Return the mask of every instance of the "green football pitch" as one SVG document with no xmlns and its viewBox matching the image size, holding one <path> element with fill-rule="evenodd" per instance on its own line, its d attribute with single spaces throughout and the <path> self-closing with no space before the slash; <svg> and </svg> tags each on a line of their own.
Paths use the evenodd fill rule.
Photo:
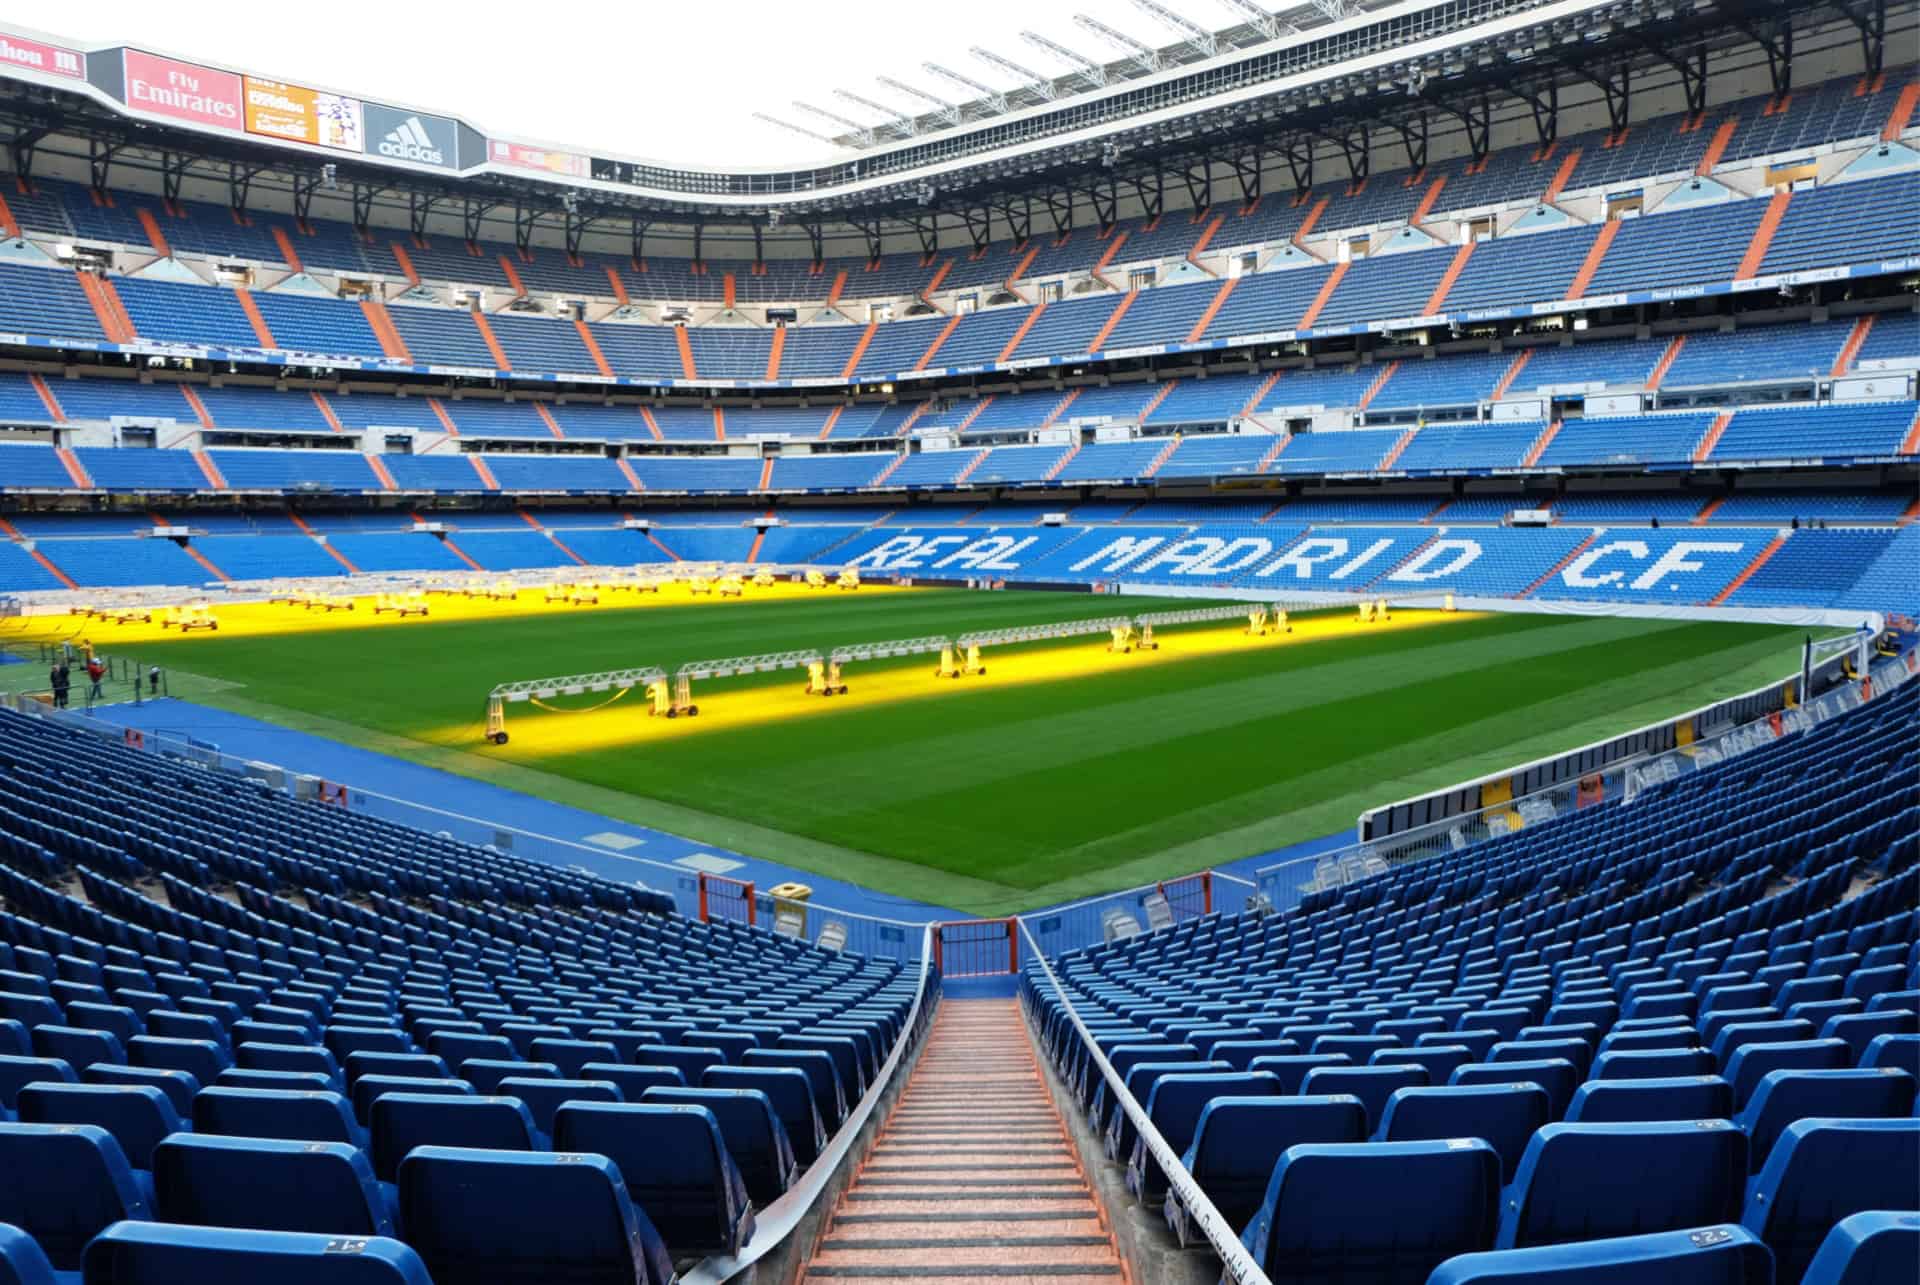
<svg viewBox="0 0 1920 1285">
<path fill-rule="evenodd" d="M 1798 631 L 1762 626 L 1533 615 L 1473 616 L 1405 629 L 1353 630 L 1180 657 L 1179 633 L 1148 663 L 1118 656 L 1017 682 L 990 657 L 986 677 L 941 683 L 928 657 L 848 668 L 852 696 L 802 705 L 794 696 L 805 676 L 791 672 L 701 685 L 697 725 L 649 726 L 640 692 L 583 720 L 514 705 L 513 742 L 499 750 L 481 741 L 486 691 L 499 682 L 611 668 L 977 630 L 1193 605 L 1077 594 L 927 590 L 380 623 L 265 636 L 209 635 L 140 644 L 138 659 L 169 667 L 175 694 L 878 889 L 983 914 L 1004 913 L 1198 869 L 1351 828 L 1361 810 L 1597 740 L 1778 678 L 1796 666 Z M 633 740 L 566 737 L 570 726 L 639 729 Z M 777 692 L 784 702 L 777 717 L 726 718 Z"/>
</svg>

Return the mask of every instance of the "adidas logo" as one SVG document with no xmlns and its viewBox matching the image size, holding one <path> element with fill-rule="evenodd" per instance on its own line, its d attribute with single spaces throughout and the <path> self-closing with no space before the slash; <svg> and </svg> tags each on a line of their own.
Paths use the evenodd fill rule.
<svg viewBox="0 0 1920 1285">
<path fill-rule="evenodd" d="M 446 161 L 443 151 L 434 141 L 418 116 L 410 116 L 380 140 L 378 150 L 382 156 L 435 165 L 444 165 Z"/>
</svg>

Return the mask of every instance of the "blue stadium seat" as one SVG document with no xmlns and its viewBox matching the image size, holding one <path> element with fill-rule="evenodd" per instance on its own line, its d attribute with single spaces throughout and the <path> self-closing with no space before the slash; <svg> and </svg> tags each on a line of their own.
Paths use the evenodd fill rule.
<svg viewBox="0 0 1920 1285">
<path fill-rule="evenodd" d="M 1903 1207 L 1920 1187 L 1920 1120 L 1855 1120 L 1810 1117 L 1787 1125 L 1748 1192 L 1742 1225 L 1765 1242 L 1774 1253 L 1776 1285 L 1799 1285 L 1821 1243 L 1836 1224 L 1853 1214 Z"/>
<path fill-rule="evenodd" d="M 1577 1089 L 1565 1117 L 1568 1123 L 1608 1123 L 1730 1118 L 1734 1115 L 1732 1088 L 1724 1078 L 1715 1075 L 1585 1082 Z"/>
<path fill-rule="evenodd" d="M 1528 1145 L 1505 1202 L 1497 1247 L 1506 1249 L 1680 1229 L 1728 1220 L 1740 1210 L 1746 1174 L 1746 1136 L 1725 1120 L 1611 1124 L 1551 1124 L 1538 1131 Z"/>
<path fill-rule="evenodd" d="M 196 1133 L 244 1137 L 263 1137 L 294 1141 L 337 1142 L 358 1146 L 365 1144 L 365 1137 L 345 1097 L 329 1090 L 268 1090 L 214 1086 L 201 1090 L 193 1100 L 193 1127 Z"/>
<path fill-rule="evenodd" d="M 1303 1144 L 1287 1148 L 1276 1166 L 1259 1209 L 1242 1236 L 1243 1245 L 1276 1285 L 1307 1285 L 1322 1282 L 1421 1282 L 1442 1262 L 1454 1256 L 1492 1248 L 1499 1219 L 1500 1161 L 1493 1149 L 1474 1139 L 1443 1142 Z"/>
<path fill-rule="evenodd" d="M 111 1134 L 134 1169 L 150 1170 L 153 1148 L 162 1138 L 184 1127 L 170 1100 L 157 1088 L 149 1086 L 41 1083 L 24 1086 L 17 1102 L 17 1115 L 22 1123 L 49 1125 L 94 1125 Z"/>
<path fill-rule="evenodd" d="M 189 1280 L 197 1285 L 250 1285 L 263 1280 L 281 1285 L 436 1285 L 418 1254 L 406 1244 L 384 1237 L 346 1239 L 331 1235 L 176 1226 L 132 1221 L 110 1225 L 86 1247 L 84 1285 L 178 1285 Z"/>
<path fill-rule="evenodd" d="M 557 1111 L 552 1141 L 559 1151 L 594 1151 L 613 1160 L 635 1204 L 646 1213 L 672 1253 L 736 1252 L 753 1235 L 754 1217 L 742 1180 L 729 1155 L 716 1118 L 707 1107 L 642 1103 L 570 1103 Z"/>
<path fill-rule="evenodd" d="M 585 1285 L 667 1285 L 674 1275 L 669 1253 L 644 1212 L 634 1207 L 615 1162 L 600 1154 L 520 1153 L 425 1145 L 412 1151 L 401 1164 L 398 1182 L 402 1224 L 409 1242 L 426 1263 L 435 1285 L 485 1285 L 514 1280 L 564 1280 Z"/>
<path fill-rule="evenodd" d="M 1262 1096 L 1213 1096 L 1201 1112 L 1182 1162 L 1224 1219 L 1233 1227 L 1245 1227 L 1257 1212 L 1276 1165 L 1289 1146 L 1310 1143 L 1357 1143 L 1365 1140 L 1365 1107 L 1352 1096 Z M 1176 1193 L 1169 1193 L 1165 1207 L 1168 1220 L 1183 1245 L 1195 1244 L 1202 1238 L 1192 1224 L 1192 1215 Z"/>
<path fill-rule="evenodd" d="M 1915 1078 L 1906 1072 L 1891 1068 L 1878 1069 L 1782 1070 L 1766 1074 L 1735 1123 L 1749 1134 L 1750 1171 L 1759 1172 L 1786 1126 L 1796 1120 L 1810 1117 L 1867 1118 L 1900 1118 L 1912 1113 L 1915 1102 Z"/>
<path fill-rule="evenodd" d="M 434 1145 L 496 1151 L 531 1151 L 539 1148 L 545 1137 L 537 1137 L 533 1119 L 526 1105 L 519 1098 L 429 1094 L 387 1093 L 374 1100 L 370 1109 L 371 1162 L 377 1179 L 394 1182 L 403 1158 L 416 1147 Z"/>
<path fill-rule="evenodd" d="M 1427 1086 L 1428 1076 L 1425 1067 L 1407 1063 L 1375 1066 L 1323 1067 L 1309 1071 L 1302 1081 L 1301 1092 L 1310 1095 L 1351 1095 L 1357 1097 L 1367 1109 L 1367 1126 L 1369 1135 L 1376 1129 L 1391 1097 L 1401 1089 Z"/>
<path fill-rule="evenodd" d="M 1581 1079 L 1576 1067 L 1563 1058 L 1495 1063 L 1477 1063 L 1457 1068 L 1448 1082 L 1452 1085 L 1469 1085 L 1506 1084 L 1526 1082 L 1537 1084 L 1549 1094 L 1551 1119 L 1561 1120 Z"/>
<path fill-rule="evenodd" d="M 1510 1085 L 1422 1086 L 1400 1088 L 1391 1095 L 1382 1114 L 1375 1135 L 1378 1141 L 1442 1140 L 1457 1137 L 1474 1137 L 1486 1141 L 1501 1157 L 1503 1182 L 1510 1180 L 1533 1133 L 1550 1121 L 1550 1100 L 1545 1090 L 1530 1082 Z"/>
<path fill-rule="evenodd" d="M 1717 1225 L 1695 1229 L 1463 1255 L 1445 1262 L 1429 1277 L 1427 1285 L 1773 1285 L 1772 1258 L 1762 1242 L 1737 1225 Z"/>
<path fill-rule="evenodd" d="M 496 1085 L 496 1093 L 519 1098 L 529 1110 L 535 1127 L 543 1134 L 551 1135 L 556 1112 L 565 1104 L 571 1102 L 620 1102 L 624 1100 L 619 1087 L 609 1081 L 557 1079 L 524 1077 L 506 1077 Z"/>
<path fill-rule="evenodd" d="M 1802 1278 L 1806 1285 L 1877 1285 L 1911 1279 L 1916 1263 L 1920 1263 L 1920 1213 L 1876 1211 L 1852 1214 L 1838 1222 L 1819 1247 Z"/>
<path fill-rule="evenodd" d="M 363 1151 L 343 1143 L 304 1142 L 180 1133 L 163 1140 L 153 1151 L 154 1213 L 163 1222 L 289 1232 L 390 1236 L 395 1233 L 392 1212 Z"/>
<path fill-rule="evenodd" d="M 765 1068 L 745 1066 L 709 1067 L 702 1075 L 701 1088 L 754 1089 L 766 1095 L 788 1139 L 796 1165 L 803 1170 L 825 1149 L 827 1136 L 814 1102 L 811 1086 L 804 1072 L 794 1068 Z M 633 1067 L 612 1067 L 599 1070 L 598 1075 L 614 1071 L 627 1100 L 638 1100 L 651 1086 L 677 1087 L 666 1079 L 671 1068 Z"/>
<path fill-rule="evenodd" d="M 1170 1074 L 1156 1080 L 1144 1104 L 1149 1120 L 1175 1154 L 1184 1154 L 1194 1139 L 1200 1118 L 1213 1098 L 1279 1096 L 1279 1080 L 1268 1072 Z M 1148 1152 L 1143 1138 L 1136 1138 L 1128 1160 L 1126 1179 L 1128 1190 L 1144 1204 L 1151 1206 L 1166 1196 L 1167 1178 L 1159 1162 Z"/>
<path fill-rule="evenodd" d="M 78 1270 L 82 1250 L 94 1235 L 116 1221 L 127 1218 L 143 1220 L 149 1217 L 150 1195 L 109 1133 L 91 1125 L 37 1125 L 0 1123 L 0 1223 L 11 1224 L 35 1238 L 57 1271 Z"/>
<path fill-rule="evenodd" d="M 645 1090 L 643 1103 L 703 1107 L 713 1114 L 728 1152 L 755 1206 L 770 1204 L 788 1189 L 796 1173 L 796 1163 L 788 1137 L 768 1095 L 757 1088 L 700 1088 L 656 1087 Z"/>
<path fill-rule="evenodd" d="M 0 1285 L 58 1285 L 54 1270 L 37 1242 L 18 1228 L 0 1222 Z"/>
</svg>

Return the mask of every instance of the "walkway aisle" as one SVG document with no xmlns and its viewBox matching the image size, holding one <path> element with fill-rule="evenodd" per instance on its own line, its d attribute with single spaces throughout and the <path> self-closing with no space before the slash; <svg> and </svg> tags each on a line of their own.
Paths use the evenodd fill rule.
<svg viewBox="0 0 1920 1285">
<path fill-rule="evenodd" d="M 1083 1173 L 1043 1080 L 1015 1000 L 943 1000 L 925 1050 L 871 1153 L 842 1197 L 801 1280 L 809 1284 L 857 1280 L 918 1285 L 973 1285 L 985 1281 L 1042 1285 L 1128 1280 L 1102 1210 Z"/>
</svg>

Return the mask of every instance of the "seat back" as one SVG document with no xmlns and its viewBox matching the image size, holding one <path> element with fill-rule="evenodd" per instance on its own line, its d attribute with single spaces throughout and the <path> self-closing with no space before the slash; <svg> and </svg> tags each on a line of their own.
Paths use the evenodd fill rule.
<svg viewBox="0 0 1920 1285">
<path fill-rule="evenodd" d="M 364 1151 L 344 1143 L 320 1143 L 177 1133 L 155 1147 L 153 1167 L 155 1215 L 163 1221 L 207 1226 L 344 1235 L 393 1235 L 393 1222 Z"/>
<path fill-rule="evenodd" d="M 624 1100 L 620 1088 L 609 1081 L 589 1080 L 507 1077 L 498 1082 L 497 1091 L 501 1094 L 517 1097 L 525 1103 L 531 1114 L 535 1126 L 548 1135 L 552 1133 L 554 1114 L 562 1104 L 571 1101 L 619 1102 Z"/>
<path fill-rule="evenodd" d="M 337 1235 L 313 1234 L 124 1222 L 111 1226 L 85 1248 L 85 1280 L 96 1285 L 248 1285 L 265 1280 L 278 1285 L 434 1285 L 418 1253 L 402 1242 L 382 1236 L 345 1242 Z"/>
<path fill-rule="evenodd" d="M 1232 1096 L 1211 1097 L 1201 1112 L 1182 1162 L 1230 1225 L 1243 1228 L 1257 1210 L 1279 1157 L 1291 1146 L 1314 1143 L 1357 1143 L 1365 1140 L 1366 1108 L 1353 1096 Z"/>
<path fill-rule="evenodd" d="M 201 1090 L 193 1101 L 193 1125 L 196 1132 L 232 1136 L 271 1138 L 296 1141 L 360 1143 L 361 1134 L 347 1100 L 336 1092 L 315 1090 L 293 1091 L 215 1086 Z"/>
<path fill-rule="evenodd" d="M 707 1068 L 702 1077 L 701 1088 L 752 1089 L 764 1093 L 786 1133 L 797 1166 L 805 1168 L 825 1146 L 826 1136 L 814 1104 L 811 1087 L 804 1073 L 796 1069 L 727 1066 Z M 633 1090 L 627 1093 L 629 1100 L 638 1100 L 652 1084 L 641 1084 L 635 1075 Z M 671 1068 L 623 1068 L 617 1069 L 664 1077 Z M 662 1078 L 659 1082 L 661 1087 L 673 1087 Z"/>
<path fill-rule="evenodd" d="M 1684 1122 L 1592 1124 L 1550 1124 L 1537 1131 L 1525 1150 L 1506 1200 L 1499 1236 L 1499 1248 L 1515 1248 L 1680 1229 L 1731 1220 L 1740 1212 L 1746 1174 L 1746 1138 L 1724 1119 Z"/>
<path fill-rule="evenodd" d="M 1487 1142 L 1501 1157 L 1503 1182 L 1510 1180 L 1533 1133 L 1549 1122 L 1550 1102 L 1545 1090 L 1528 1081 L 1506 1085 L 1414 1086 L 1397 1089 L 1388 1100 L 1374 1136 L 1381 1141 L 1441 1140 L 1458 1137 L 1477 1137 Z"/>
<path fill-rule="evenodd" d="M 654 1087 L 644 1091 L 643 1102 L 702 1106 L 712 1112 L 720 1129 L 722 1138 L 754 1204 L 763 1205 L 780 1196 L 791 1183 L 797 1168 L 787 1136 L 768 1096 L 758 1089 Z"/>
<path fill-rule="evenodd" d="M 1743 1110 L 1764 1076 L 1775 1070 L 1798 1069 L 1843 1069 L 1854 1062 L 1850 1048 L 1839 1038 L 1745 1044 L 1732 1054 L 1725 1074 L 1733 1089 L 1735 1111 Z"/>
<path fill-rule="evenodd" d="M 1915 1078 L 1903 1070 L 1879 1069 L 1788 1070 L 1769 1072 L 1763 1079 L 1737 1122 L 1748 1133 L 1750 1146 L 1749 1171 L 1759 1172 L 1784 1128 L 1794 1120 L 1811 1117 L 1866 1118 L 1898 1118 L 1912 1113 L 1915 1101 Z"/>
<path fill-rule="evenodd" d="M 54 1271 L 44 1252 L 33 1238 L 16 1227 L 0 1223 L 0 1285 L 56 1285 Z"/>
<path fill-rule="evenodd" d="M 1812 1259 L 1803 1278 L 1805 1285 L 1873 1285 L 1877 1282 L 1896 1282 L 1911 1277 L 1916 1263 L 1920 1263 L 1920 1213 L 1875 1211 L 1852 1214 L 1838 1222 L 1825 1238 Z"/>
<path fill-rule="evenodd" d="M 452 1285 L 465 1281 L 562 1280 L 580 1285 L 631 1285 L 671 1280 L 672 1266 L 656 1232 L 632 1203 L 615 1163 L 603 1155 L 588 1153 L 529 1153 L 425 1145 L 412 1151 L 401 1164 L 398 1179 L 402 1226 L 436 1282 Z"/>
<path fill-rule="evenodd" d="M 35 1238 L 56 1270 L 78 1270 L 82 1248 L 99 1230 L 120 1219 L 150 1218 L 148 1204 L 121 1149 L 109 1133 L 93 1125 L 0 1124 L 0 1223 L 12 1224 Z"/>
<path fill-rule="evenodd" d="M 1636 1122 L 1726 1118 L 1733 1117 L 1732 1090 L 1728 1081 L 1717 1075 L 1598 1081 L 1589 1080 L 1578 1087 L 1566 1114 L 1566 1122 L 1595 1123 Z"/>
<path fill-rule="evenodd" d="M 1741 1223 L 1768 1245 L 1775 1255 L 1776 1285 L 1798 1285 L 1821 1242 L 1837 1222 L 1855 1213 L 1902 1208 L 1920 1188 L 1920 1119 L 1860 1120 L 1813 1117 L 1787 1124 L 1751 1187 Z"/>
<path fill-rule="evenodd" d="M 1399 1089 L 1424 1086 L 1430 1082 L 1424 1066 L 1405 1063 L 1367 1066 L 1319 1068 L 1309 1072 L 1303 1080 L 1301 1092 L 1308 1094 L 1349 1094 L 1358 1098 L 1367 1109 L 1367 1124 L 1369 1135 L 1376 1128 L 1389 1099 Z"/>
<path fill-rule="evenodd" d="M 1479 1140 L 1429 1142 L 1295 1145 L 1281 1155 L 1261 1205 L 1242 1238 L 1251 1256 L 1279 1280 L 1298 1282 L 1323 1280 L 1424 1281 L 1433 1268 L 1454 1255 L 1491 1248 L 1498 1219 L 1500 1161 L 1494 1150 Z"/>
<path fill-rule="evenodd" d="M 418 1145 L 438 1145 L 498 1151 L 523 1151 L 535 1149 L 534 1123 L 526 1105 L 518 1097 L 489 1097 L 428 1094 L 386 1093 L 372 1103 L 369 1122 L 373 1170 L 381 1181 L 394 1181 L 402 1158 Z"/>
<path fill-rule="evenodd" d="M 653 1103 L 571 1102 L 556 1112 L 553 1140 L 557 1151 L 591 1151 L 607 1156 L 616 1165 L 634 1202 L 646 1212 L 673 1253 L 735 1252 L 752 1235 L 753 1217 L 742 1180 L 728 1153 L 715 1115 L 706 1106 Z"/>
<path fill-rule="evenodd" d="M 1563 1280 L 1571 1285 L 1772 1285 L 1772 1262 L 1766 1247 L 1742 1227 L 1718 1224 L 1710 1227 L 1569 1244 L 1464 1255 L 1441 1264 L 1425 1285 L 1546 1285 Z"/>
<path fill-rule="evenodd" d="M 741 1065 L 749 1067 L 766 1066 L 800 1069 L 807 1074 L 824 1127 L 831 1134 L 847 1116 L 848 1104 L 830 1055 L 822 1051 L 782 1048 L 778 1049 L 752 1049 L 743 1055 Z M 649 1055 L 646 1061 L 650 1064 L 659 1064 Z"/>
<path fill-rule="evenodd" d="M 153 1149 L 161 1139 L 183 1127 L 172 1103 L 161 1090 L 153 1086 L 73 1084 L 39 1082 L 22 1087 L 18 1100 L 19 1120 L 39 1124 L 92 1124 L 112 1134 L 132 1168 L 150 1169 Z"/>
</svg>

